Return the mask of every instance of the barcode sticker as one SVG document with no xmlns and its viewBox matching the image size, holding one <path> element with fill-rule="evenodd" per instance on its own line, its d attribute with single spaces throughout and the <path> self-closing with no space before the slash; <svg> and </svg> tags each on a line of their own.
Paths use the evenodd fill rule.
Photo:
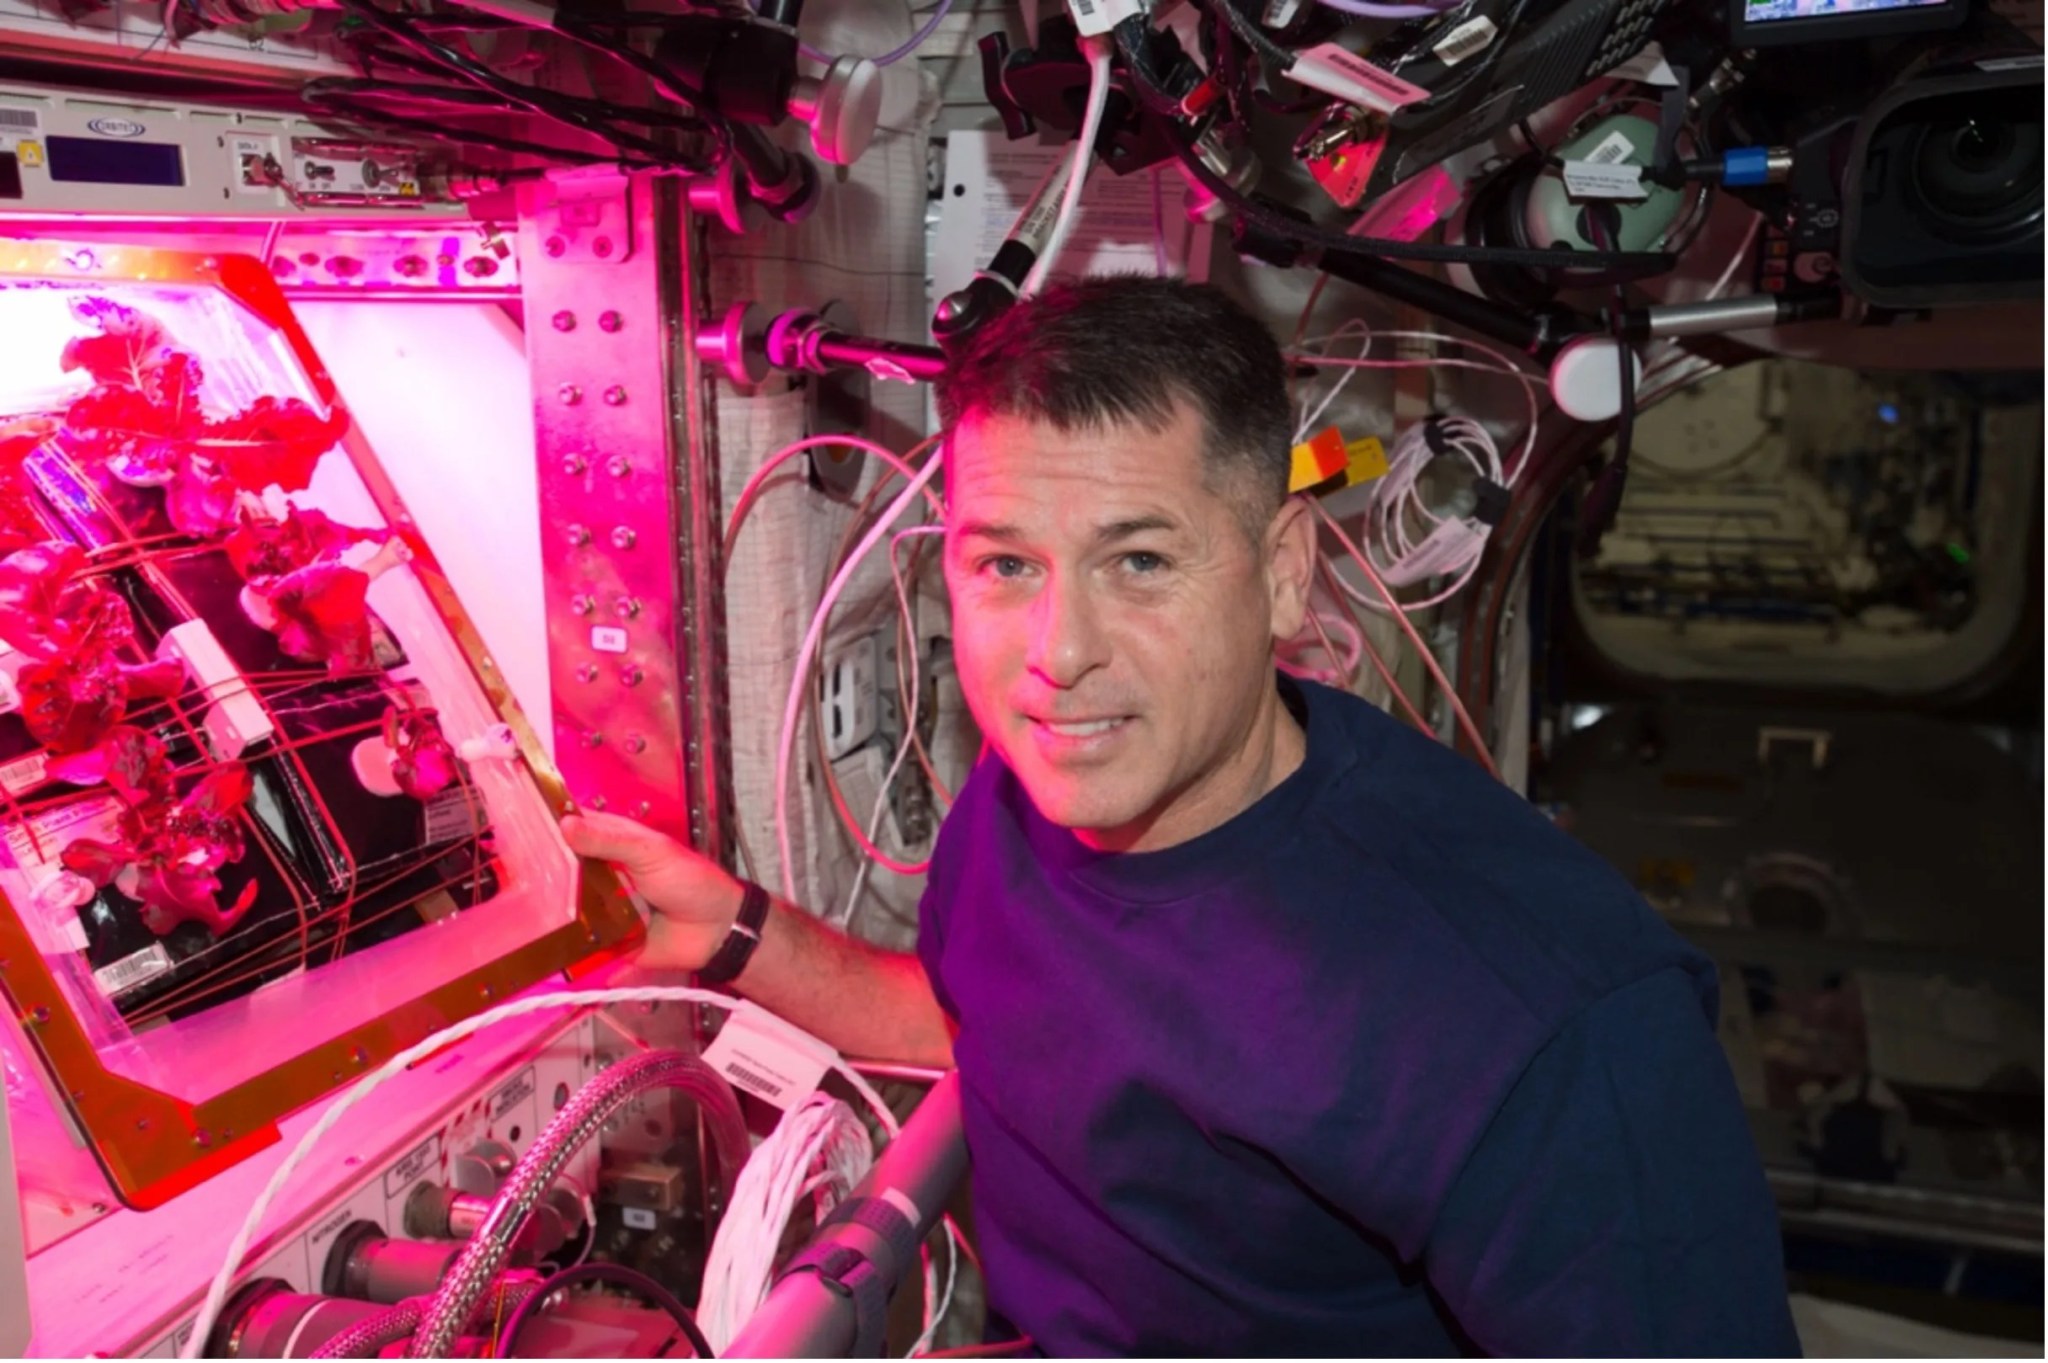
<svg viewBox="0 0 2048 1363">
<path fill-rule="evenodd" d="M 1563 179 L 1569 196 L 1573 198 L 1640 200 L 1648 197 L 1648 189 L 1641 182 L 1641 168 L 1633 165 L 1598 164 L 1580 161 L 1566 161 L 1563 167 Z"/>
<path fill-rule="evenodd" d="M 12 130 L 17 133 L 36 134 L 40 132 L 40 116 L 38 110 L 10 107 L 0 107 L 0 129 Z"/>
<path fill-rule="evenodd" d="M 1333 43 L 1325 43 L 1299 53 L 1290 74 L 1296 81 L 1383 112 L 1390 112 L 1429 97 L 1427 91 L 1371 63 L 1361 56 Z M 1352 91 L 1334 89 L 1329 81 L 1318 82 L 1319 68 L 1330 69 L 1357 88 Z M 1357 98 L 1360 93 L 1370 97 L 1362 102 Z"/>
<path fill-rule="evenodd" d="M 1491 19 L 1480 14 L 1456 26 L 1431 49 L 1447 66 L 1454 66 L 1485 49 L 1498 34 L 1498 29 Z"/>
<path fill-rule="evenodd" d="M 1633 143 L 1623 132 L 1616 131 L 1611 133 L 1582 159 L 1589 163 L 1599 165 L 1617 164 L 1626 160 L 1634 153 Z"/>
<path fill-rule="evenodd" d="M 0 766 L 0 790 L 11 796 L 17 796 L 44 783 L 49 757 L 47 750 L 39 749 Z"/>
<path fill-rule="evenodd" d="M 456 785 L 439 793 L 425 804 L 423 840 L 426 845 L 433 846 L 467 839 L 481 832 L 484 813 L 480 800 L 472 790 Z"/>
<path fill-rule="evenodd" d="M 111 998 L 140 985 L 171 969 L 172 964 L 167 951 L 161 943 L 152 943 L 148 948 L 93 971 L 95 980 L 104 995 Z"/>
<path fill-rule="evenodd" d="M 744 1001 L 733 1012 L 703 1055 L 705 1061 L 738 1088 L 787 1111 L 808 1099 L 837 1057 L 834 1049 L 770 1013 Z"/>
</svg>

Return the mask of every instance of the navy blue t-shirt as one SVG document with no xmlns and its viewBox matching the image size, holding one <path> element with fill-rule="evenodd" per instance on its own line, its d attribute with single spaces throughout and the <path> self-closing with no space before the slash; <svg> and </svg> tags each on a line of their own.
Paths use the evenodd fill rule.
<svg viewBox="0 0 2048 1363">
<path fill-rule="evenodd" d="M 1308 734 L 1304 766 L 1232 822 L 1187 843 L 1151 854 L 1096 854 L 1042 817 L 1000 759 L 983 760 L 944 823 L 921 913 L 920 956 L 959 1032 L 955 1049 L 992 1308 L 1054 1355 L 1796 1354 L 1774 1208 L 1713 1023 L 1718 997 L 1713 967 L 1665 926 L 1615 872 L 1474 766 L 1346 693 L 1281 681 Z"/>
</svg>

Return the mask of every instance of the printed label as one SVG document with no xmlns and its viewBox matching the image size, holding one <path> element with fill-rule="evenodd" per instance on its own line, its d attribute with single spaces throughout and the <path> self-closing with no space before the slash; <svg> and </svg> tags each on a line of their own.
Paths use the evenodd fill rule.
<svg viewBox="0 0 2048 1363">
<path fill-rule="evenodd" d="M 8 129 L 18 134 L 23 133 L 40 134 L 40 119 L 39 110 L 13 107 L 0 107 L 0 129 Z"/>
<path fill-rule="evenodd" d="M 501 1087 L 492 1095 L 489 1107 L 489 1119 L 493 1124 L 503 1119 L 516 1105 L 535 1093 L 535 1077 L 533 1069 L 529 1068 Z"/>
<path fill-rule="evenodd" d="M 39 749 L 0 766 L 0 790 L 11 796 L 20 794 L 43 784 L 46 778 L 49 756 L 46 750 Z"/>
<path fill-rule="evenodd" d="M 640 1230 L 654 1230 L 658 1224 L 656 1214 L 650 1209 L 634 1207 L 621 1208 L 621 1219 L 623 1224 L 629 1228 Z"/>
<path fill-rule="evenodd" d="M 611 654 L 623 654 L 628 649 L 628 635 L 625 629 L 614 626 L 597 626 L 592 628 L 590 639 L 591 647 L 596 651 Z"/>
<path fill-rule="evenodd" d="M 837 1054 L 822 1041 L 745 1002 L 734 1011 L 703 1055 L 705 1062 L 725 1076 L 734 1085 L 786 1111 L 805 1101 L 816 1089 Z"/>
<path fill-rule="evenodd" d="M 1597 164 L 1569 160 L 1563 166 L 1563 177 L 1568 194 L 1574 198 L 1637 200 L 1648 197 L 1648 189 L 1641 184 L 1641 167 L 1631 165 Z"/>
<path fill-rule="evenodd" d="M 135 120 L 115 117 L 104 117 L 88 120 L 87 130 L 103 136 L 125 139 L 139 137 L 147 132 L 147 126 Z"/>
<path fill-rule="evenodd" d="M 1488 18 L 1482 14 L 1459 24 L 1431 49 L 1446 65 L 1454 66 L 1485 49 L 1498 34 L 1498 27 Z"/>
<path fill-rule="evenodd" d="M 111 999 L 170 970 L 173 965 L 162 943 L 153 943 L 141 951 L 94 971 L 94 978 L 102 993 Z"/>
<path fill-rule="evenodd" d="M 437 1133 L 428 1138 L 397 1162 L 384 1176 L 384 1189 L 387 1200 L 404 1194 L 415 1184 L 428 1176 L 435 1170 L 440 1156 L 441 1136 Z"/>
<path fill-rule="evenodd" d="M 1325 43 L 1302 53 L 1297 60 L 1297 68 L 1301 60 L 1315 61 L 1334 69 L 1360 86 L 1375 97 L 1376 106 L 1388 112 L 1426 98 L 1428 92 L 1371 63 L 1364 58 L 1333 43 Z M 1305 75 L 1297 69 L 1296 79 L 1305 79 Z"/>
<path fill-rule="evenodd" d="M 1617 164 L 1626 161 L 1634 152 L 1633 142 L 1624 134 L 1616 131 L 1611 133 L 1584 157 L 1585 162 L 1597 165 Z"/>
<path fill-rule="evenodd" d="M 480 797 L 474 792 L 458 785 L 442 791 L 424 805 L 424 841 L 430 846 L 467 839 L 481 833 L 484 814 Z"/>
<path fill-rule="evenodd" d="M 41 142 L 32 140 L 22 140 L 16 148 L 18 160 L 21 167 L 33 169 L 43 168 L 44 156 Z"/>
<path fill-rule="evenodd" d="M 121 810 L 117 799 L 109 794 L 80 800 L 6 825 L 0 832 L 11 865 L 24 869 L 32 869 L 56 863 L 63 848 L 77 838 L 110 839 L 116 831 Z"/>
</svg>

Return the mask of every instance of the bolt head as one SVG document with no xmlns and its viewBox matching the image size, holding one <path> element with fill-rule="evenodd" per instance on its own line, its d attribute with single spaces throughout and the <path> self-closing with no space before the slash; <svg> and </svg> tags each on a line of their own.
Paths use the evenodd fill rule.
<svg viewBox="0 0 2048 1363">
<path fill-rule="evenodd" d="M 573 524 L 565 530 L 565 537 L 572 547 L 581 547 L 588 544 L 591 539 L 591 533 L 585 526 Z"/>
<path fill-rule="evenodd" d="M 613 244 L 610 238 L 605 236 L 598 236 L 592 243 L 592 253 L 600 259 L 608 258 L 612 254 Z"/>
<path fill-rule="evenodd" d="M 593 749 L 603 746 L 603 734 L 598 731 L 587 731 L 583 736 L 582 742 L 584 747 Z"/>
<path fill-rule="evenodd" d="M 595 603 L 589 595 L 577 594 L 570 600 L 570 609 L 576 616 L 587 616 L 593 612 Z"/>
<path fill-rule="evenodd" d="M 600 315 L 599 322 L 600 328 L 607 333 L 616 333 L 623 327 L 623 319 L 621 314 L 614 310 L 607 310 Z"/>
<path fill-rule="evenodd" d="M 591 809 L 602 812 L 608 807 L 608 800 L 602 795 L 595 795 L 588 803 Z"/>
<path fill-rule="evenodd" d="M 549 257 L 558 258 L 566 252 L 566 242 L 561 236 L 551 236 L 544 242 L 544 250 Z"/>
<path fill-rule="evenodd" d="M 631 619 L 637 617 L 641 607 L 637 599 L 629 596 L 622 596 L 615 601 L 614 609 L 617 616 L 622 619 Z"/>
<path fill-rule="evenodd" d="M 603 395 L 605 403 L 612 406 L 621 406 L 627 401 L 627 391 L 621 386 L 615 385 L 608 388 Z"/>
<path fill-rule="evenodd" d="M 615 528 L 611 534 L 611 542 L 615 548 L 622 550 L 628 550 L 634 547 L 637 540 L 636 532 L 632 528 L 625 526 L 620 526 Z"/>
<path fill-rule="evenodd" d="M 644 678 L 643 669 L 636 665 L 629 665 L 621 669 L 619 676 L 620 681 L 627 687 L 634 687 L 640 684 Z"/>
<path fill-rule="evenodd" d="M 622 455 L 614 455 L 607 462 L 607 471 L 613 478 L 625 478 L 631 471 L 631 464 L 627 457 Z"/>
<path fill-rule="evenodd" d="M 581 401 L 582 393 L 580 387 L 574 384 L 562 384 L 558 390 L 559 400 L 565 405 L 576 405 Z"/>
<path fill-rule="evenodd" d="M 551 320 L 553 327 L 559 332 L 570 332 L 576 327 L 576 319 L 574 314 L 567 310 L 556 311 Z"/>
<path fill-rule="evenodd" d="M 630 753 L 637 754 L 644 752 L 647 746 L 645 738 L 636 734 L 628 737 L 624 743 L 625 750 Z"/>
<path fill-rule="evenodd" d="M 590 683 L 596 681 L 601 673 L 599 669 L 595 664 L 585 663 L 578 666 L 575 673 L 578 680 L 585 683 Z"/>
<path fill-rule="evenodd" d="M 579 476 L 586 471 L 588 466 L 587 462 L 581 455 L 571 454 L 563 459 L 561 467 L 564 474 L 572 477 Z"/>
</svg>

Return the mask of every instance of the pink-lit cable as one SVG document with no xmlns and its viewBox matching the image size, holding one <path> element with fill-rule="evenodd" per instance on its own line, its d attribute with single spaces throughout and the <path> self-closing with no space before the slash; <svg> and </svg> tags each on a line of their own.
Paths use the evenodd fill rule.
<svg viewBox="0 0 2048 1363">
<path fill-rule="evenodd" d="M 1392 669 L 1372 639 L 1364 622 L 1357 619 L 1349 603 L 1340 592 L 1341 580 L 1328 560 L 1318 558 L 1318 566 L 1323 576 L 1324 590 L 1345 613 L 1360 642 L 1363 652 L 1388 690 L 1390 699 L 1398 702 L 1415 727 L 1432 737 L 1437 735 L 1399 682 Z"/>
<path fill-rule="evenodd" d="M 1345 536 L 1335 519 L 1313 498 L 1308 503 L 1333 533 L 1387 603 L 1390 611 L 1413 645 L 1452 709 L 1458 723 L 1470 741 L 1481 764 L 1497 780 L 1501 780 L 1500 773 L 1475 723 L 1429 647 L 1364 554 Z"/>
<path fill-rule="evenodd" d="M 889 791 L 912 749 L 920 694 L 920 672 L 916 659 L 915 627 L 907 591 L 896 552 L 904 538 L 923 535 L 943 534 L 943 526 L 914 526 L 893 534 L 888 554 L 892 580 L 900 611 L 910 637 L 911 657 L 909 692 L 904 720 L 904 736 L 881 781 L 874 807 L 862 842 L 864 850 L 873 849 L 858 870 L 840 924 L 850 925 L 871 866 L 879 861 L 901 874 L 911 875 L 922 874 L 929 869 L 929 858 L 902 870 L 879 854 L 877 839 L 883 814 L 887 808 Z"/>
<path fill-rule="evenodd" d="M 826 435 L 809 437 L 786 446 L 768 456 L 749 478 L 736 500 L 724 539 L 722 562 L 729 563 L 740 530 L 754 503 L 765 490 L 765 484 L 774 471 L 793 457 L 817 448 L 834 446 L 856 448 L 884 462 L 906 479 L 915 478 L 916 469 L 904 457 L 875 442 L 849 435 Z M 927 499 L 935 515 L 943 515 L 943 506 L 936 494 L 926 493 Z"/>
<path fill-rule="evenodd" d="M 797 657 L 778 744 L 775 790 L 777 837 L 784 897 L 796 903 L 795 866 L 787 816 L 794 738 L 810 676 L 812 661 L 822 640 L 826 621 L 833 606 L 862 561 L 943 467 L 944 448 L 940 446 L 869 529 L 833 577 L 810 624 Z"/>
</svg>

